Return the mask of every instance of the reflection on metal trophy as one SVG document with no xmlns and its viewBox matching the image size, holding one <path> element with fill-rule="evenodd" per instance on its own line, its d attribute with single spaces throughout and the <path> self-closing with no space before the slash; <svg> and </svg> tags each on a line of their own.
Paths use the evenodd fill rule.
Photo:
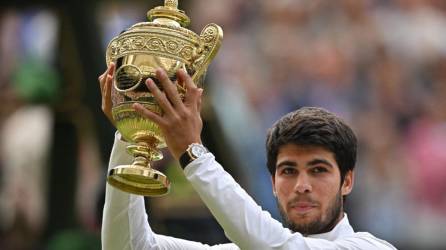
<svg viewBox="0 0 446 250">
<path fill-rule="evenodd" d="M 145 196 L 157 196 L 169 193 L 170 182 L 164 174 L 152 168 L 151 162 L 162 159 L 161 148 L 166 147 L 165 142 L 157 125 L 149 120 L 139 115 L 132 107 L 133 102 L 140 103 L 150 110 L 161 114 L 161 110 L 145 84 L 146 79 L 150 77 L 158 84 L 155 74 L 156 68 L 163 68 L 171 79 L 176 83 L 176 78 L 175 74 L 178 69 L 185 69 L 197 85 L 202 84 L 208 65 L 215 56 L 220 46 L 223 35 L 222 29 L 217 24 L 208 24 L 199 35 L 185 28 L 190 22 L 189 17 L 182 11 L 177 8 L 178 0 L 165 0 L 164 5 L 149 10 L 147 14 L 149 21 L 135 24 L 127 30 L 111 40 L 107 48 L 106 55 L 107 66 L 113 61 L 116 66 L 116 71 L 114 76 L 112 94 L 112 113 L 118 130 L 126 141 L 131 143 L 126 149 L 134 158 L 133 164 L 117 166 L 108 172 L 108 183 L 124 191 Z M 177 90 L 184 96 L 184 88 L 177 83 Z"/>
</svg>

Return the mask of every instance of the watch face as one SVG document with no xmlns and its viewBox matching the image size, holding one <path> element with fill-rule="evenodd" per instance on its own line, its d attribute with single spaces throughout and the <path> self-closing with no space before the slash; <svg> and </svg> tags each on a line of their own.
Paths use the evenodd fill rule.
<svg viewBox="0 0 446 250">
<path fill-rule="evenodd" d="M 207 152 L 206 148 L 202 145 L 196 144 L 198 145 L 193 145 L 191 148 L 191 152 L 195 158 L 197 158 L 206 153 L 207 153 Z"/>
</svg>

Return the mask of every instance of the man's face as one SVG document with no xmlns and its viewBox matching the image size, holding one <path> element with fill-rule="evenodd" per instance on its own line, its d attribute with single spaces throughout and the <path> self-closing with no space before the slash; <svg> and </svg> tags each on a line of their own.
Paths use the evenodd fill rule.
<svg viewBox="0 0 446 250">
<path fill-rule="evenodd" d="M 275 175 L 272 177 L 273 185 L 273 190 L 276 195 L 280 211 L 290 229 L 305 235 L 312 234 L 322 233 L 330 231 L 342 217 L 343 213 L 343 205 L 342 196 L 350 193 L 353 185 L 353 174 L 350 170 L 345 177 L 344 182 L 341 187 L 341 183 L 340 171 L 335 159 L 334 154 L 321 147 L 311 146 L 300 146 L 293 144 L 287 144 L 280 147 L 277 158 Z"/>
</svg>

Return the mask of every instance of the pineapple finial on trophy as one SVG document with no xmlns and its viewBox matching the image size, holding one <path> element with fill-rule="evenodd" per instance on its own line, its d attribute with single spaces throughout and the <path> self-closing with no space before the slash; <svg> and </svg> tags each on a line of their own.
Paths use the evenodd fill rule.
<svg viewBox="0 0 446 250">
<path fill-rule="evenodd" d="M 178 27 L 187 27 L 190 23 L 190 18 L 186 15 L 184 11 L 178 9 L 178 0 L 164 0 L 164 6 L 159 6 L 155 8 L 148 11 L 147 16 L 149 20 L 155 23 L 170 25 Z"/>
<path fill-rule="evenodd" d="M 173 8 L 176 9 L 178 8 L 178 0 L 165 0 L 164 6 L 167 7 Z"/>
</svg>

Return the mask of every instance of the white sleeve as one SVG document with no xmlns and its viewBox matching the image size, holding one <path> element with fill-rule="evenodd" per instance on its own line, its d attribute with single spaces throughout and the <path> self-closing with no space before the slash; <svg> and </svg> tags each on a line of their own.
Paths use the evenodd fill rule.
<svg viewBox="0 0 446 250">
<path fill-rule="evenodd" d="M 206 249 L 238 249 L 234 244 L 226 244 L 211 246 L 197 242 L 190 241 L 162 235 L 155 234 L 152 230 L 148 222 L 147 215 L 145 212 L 144 200 L 142 196 L 135 195 L 123 192 L 111 186 L 107 182 L 106 187 L 106 194 L 103 212 L 101 236 L 103 250 L 133 250 L 164 249 L 168 250 L 183 249 L 197 250 Z M 111 155 L 108 169 L 125 164 L 131 164 L 132 158 L 125 150 L 127 144 L 119 139 L 121 137 L 117 132 Z"/>
<path fill-rule="evenodd" d="M 242 249 L 251 250 L 260 249 L 264 250 L 271 249 L 297 249 L 301 250 L 330 249 L 395 249 L 375 240 L 371 237 L 358 237 L 357 233 L 350 237 L 346 237 L 339 240 L 331 241 L 323 239 L 308 238 L 299 233 L 293 233 L 276 220 L 272 218 L 270 214 L 262 209 L 219 164 L 210 152 L 189 164 L 184 170 L 186 176 L 219 223 L 223 228 L 227 237 L 234 243 Z"/>
</svg>

